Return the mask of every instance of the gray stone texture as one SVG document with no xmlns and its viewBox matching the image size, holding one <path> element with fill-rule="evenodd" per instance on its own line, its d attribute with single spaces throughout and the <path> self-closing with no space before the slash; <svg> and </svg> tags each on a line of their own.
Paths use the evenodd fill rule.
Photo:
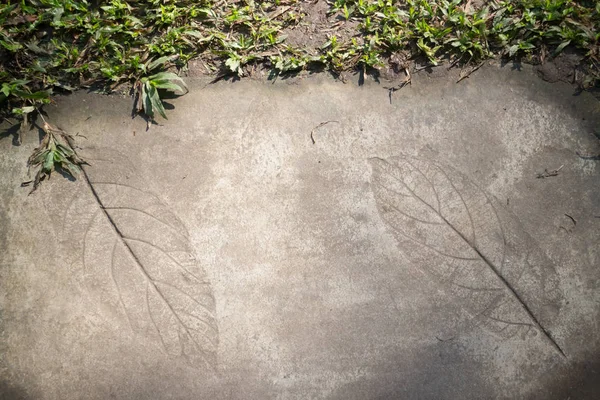
<svg viewBox="0 0 600 400">
<path fill-rule="evenodd" d="M 131 99 L 80 92 L 59 99 L 46 109 L 51 122 L 75 136 L 90 164 L 76 182 L 56 174 L 33 194 L 19 186 L 28 173 L 24 162 L 38 142 L 38 132 L 28 132 L 22 146 L 13 146 L 7 133 L 0 143 L 0 398 L 15 399 L 593 399 L 599 394 L 600 162 L 576 155 L 599 155 L 600 102 L 587 92 L 576 95 L 570 85 L 544 83 L 525 67 L 522 72 L 489 64 L 458 84 L 449 76 L 419 74 L 390 100 L 384 86 L 368 80 L 362 88 L 320 76 L 265 82 L 247 80 L 208 85 L 202 80 L 190 80 L 191 93 L 168 101 L 175 108 L 147 132 L 142 118 L 131 119 Z M 537 174 L 561 168 L 557 176 L 537 179 Z"/>
</svg>

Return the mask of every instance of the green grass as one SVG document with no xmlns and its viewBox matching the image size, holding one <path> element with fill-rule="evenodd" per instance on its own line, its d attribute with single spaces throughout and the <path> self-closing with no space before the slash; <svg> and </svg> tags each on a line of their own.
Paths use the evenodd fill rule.
<svg viewBox="0 0 600 400">
<path fill-rule="evenodd" d="M 562 0 L 533 0 L 490 2 L 485 7 L 475 10 L 468 6 L 472 2 L 459 0 L 409 0 L 398 2 L 387 0 L 372 1 L 364 0 L 335 0 L 332 10 L 342 13 L 345 19 L 359 20 L 359 30 L 365 44 L 360 62 L 372 67 L 377 65 L 379 56 L 414 48 L 414 44 L 435 66 L 443 58 L 457 59 L 474 61 L 499 54 L 508 57 L 528 55 L 544 46 L 550 47 L 555 55 L 569 45 L 581 49 L 597 71 L 599 52 L 600 28 L 600 3 Z"/>
<path fill-rule="evenodd" d="M 353 28 L 341 30 L 344 34 L 331 34 L 316 48 L 299 48 L 289 45 L 283 32 L 288 28 L 304 24 L 301 4 L 294 0 L 280 1 L 103 0 L 7 0 L 0 7 L 0 106 L 5 114 L 21 122 L 23 131 L 30 127 L 32 118 L 57 93 L 84 87 L 109 91 L 122 84 L 129 84 L 135 99 L 133 109 L 147 118 L 150 124 L 158 115 L 167 118 L 160 95 L 165 90 L 184 93 L 185 85 L 173 71 L 183 71 L 191 59 L 199 58 L 212 73 L 223 76 L 228 74 L 241 77 L 247 75 L 249 66 L 270 69 L 270 76 L 311 69 L 323 69 L 339 74 L 350 69 L 368 71 L 390 65 L 400 59 L 407 60 L 423 57 L 435 66 L 443 61 L 466 65 L 478 63 L 489 57 L 534 58 L 544 54 L 556 55 L 569 46 L 577 49 L 584 55 L 583 68 L 587 71 L 586 86 L 596 85 L 600 80 L 600 2 L 556 0 L 517 0 L 485 2 L 483 7 L 475 10 L 467 0 L 333 0 L 328 4 L 331 23 L 340 19 Z M 35 162 L 31 165 L 45 171 L 41 180 L 57 167 L 75 175 L 77 170 L 66 166 L 61 157 L 48 157 L 44 163 Z M 53 138 L 43 139 L 40 148 L 44 155 L 52 149 Z M 74 166 L 82 161 L 71 157 Z M 62 147 L 72 150 L 67 140 Z"/>
</svg>

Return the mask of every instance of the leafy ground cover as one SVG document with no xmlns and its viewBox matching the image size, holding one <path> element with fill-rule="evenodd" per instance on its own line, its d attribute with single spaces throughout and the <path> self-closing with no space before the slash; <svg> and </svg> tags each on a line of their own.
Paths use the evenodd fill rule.
<svg viewBox="0 0 600 400">
<path fill-rule="evenodd" d="M 433 67 L 442 62 L 475 70 L 483 60 L 493 57 L 523 58 L 540 64 L 570 48 L 581 55 L 575 80 L 582 87 L 596 86 L 600 80 L 600 3 L 595 1 L 551 0 L 513 0 L 499 1 L 465 0 L 340 0 L 304 2 L 293 0 L 252 1 L 247 0 L 9 0 L 0 5 L 0 105 L 3 117 L 21 124 L 21 131 L 27 130 L 54 94 L 82 88 L 110 91 L 123 84 L 128 85 L 134 98 L 133 111 L 146 117 L 150 124 L 158 115 L 167 118 L 160 96 L 164 91 L 185 92 L 185 85 L 176 72 L 185 71 L 191 59 L 201 64 L 206 73 L 220 78 L 228 75 L 244 77 L 257 68 L 268 71 L 270 77 L 310 70 L 327 70 L 343 79 L 345 71 L 368 73 L 391 70 L 409 80 L 416 61 Z M 37 171 L 34 187 L 57 168 L 74 175 L 83 161 L 72 153 L 71 138 L 45 121 L 41 128 L 46 135 L 29 162 Z"/>
</svg>

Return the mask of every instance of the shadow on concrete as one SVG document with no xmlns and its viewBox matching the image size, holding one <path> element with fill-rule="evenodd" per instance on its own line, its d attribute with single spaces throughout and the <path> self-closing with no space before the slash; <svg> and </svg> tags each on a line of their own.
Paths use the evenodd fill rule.
<svg viewBox="0 0 600 400">
<path fill-rule="evenodd" d="M 19 141 L 19 137 L 20 123 L 19 123 L 12 125 L 7 128 L 0 131 L 0 140 L 7 138 L 12 136 L 12 145 L 14 146 L 18 146 L 20 145 Z"/>
<path fill-rule="evenodd" d="M 543 397 L 530 397 L 531 399 L 538 398 L 544 398 L 550 400 L 565 400 L 563 399 L 577 400 L 598 399 L 600 395 L 600 354 L 594 354 L 589 361 L 576 363 L 568 368 L 563 375 L 563 379 L 552 378 L 548 386 L 548 393 Z"/>
<path fill-rule="evenodd" d="M 446 343 L 441 343 L 436 348 L 426 353 L 431 355 L 437 353 L 438 357 L 413 357 L 420 361 L 412 366 L 413 375 L 400 375 L 394 365 L 398 366 L 398 371 L 411 370 L 406 364 L 410 357 L 405 358 L 400 354 L 388 360 L 389 370 L 348 384 L 335 392 L 329 399 L 360 400 L 417 399 L 437 400 L 442 399 L 454 400 L 479 399 L 496 399 L 499 394 L 494 391 L 493 380 L 483 378 L 480 367 L 459 349 L 451 346 L 445 350 Z M 531 393 L 522 400 L 580 400 L 597 399 L 600 393 L 600 357 L 595 355 L 592 361 L 566 366 L 561 373 L 548 373 L 547 383 L 540 392 Z M 509 393 L 505 396 L 499 398 L 510 398 Z M 562 375 L 562 379 L 556 378 Z"/>
<path fill-rule="evenodd" d="M 329 399 L 383 400 L 394 399 L 490 399 L 494 398 L 494 388 L 489 386 L 489 381 L 485 381 L 481 373 L 482 367 L 468 354 L 458 346 L 450 342 L 439 342 L 426 348 L 419 354 L 405 355 L 399 352 L 384 362 L 387 368 L 379 373 L 374 373 L 369 378 L 360 379 L 348 384 L 335 392 Z M 403 371 L 413 371 L 408 376 Z"/>
<path fill-rule="evenodd" d="M 0 400 L 34 400 L 29 396 L 27 395 L 24 389 L 10 384 L 4 380 L 0 380 Z"/>
</svg>

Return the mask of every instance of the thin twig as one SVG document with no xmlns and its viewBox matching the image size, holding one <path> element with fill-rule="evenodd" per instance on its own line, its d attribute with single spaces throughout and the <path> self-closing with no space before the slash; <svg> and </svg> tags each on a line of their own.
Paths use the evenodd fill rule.
<svg viewBox="0 0 600 400">
<path fill-rule="evenodd" d="M 268 16 L 268 20 L 273 20 L 277 18 L 283 14 L 291 8 L 291 6 L 285 6 L 283 7 L 282 7 L 278 10 L 275 11 Z"/>
<path fill-rule="evenodd" d="M 476 66 L 471 70 L 467 73 L 459 78 L 457 81 L 457 83 L 461 82 L 463 79 L 468 78 L 471 74 L 479 69 L 484 63 L 485 62 L 482 62 Z"/>
<path fill-rule="evenodd" d="M 463 55 L 457 58 L 448 66 L 447 70 L 449 70 L 453 67 L 463 58 L 464 54 Z"/>
<path fill-rule="evenodd" d="M 328 120 L 330 121 L 326 121 L 322 122 L 312 129 L 310 135 L 311 140 L 313 144 L 316 144 L 316 142 L 314 138 L 314 132 L 319 128 L 329 123 L 339 123 L 339 121 L 333 120 Z"/>
<path fill-rule="evenodd" d="M 42 113 L 39 109 L 36 108 L 37 114 L 42 120 L 44 123 L 45 124 L 49 125 L 45 119 Z"/>
<path fill-rule="evenodd" d="M 389 98 L 390 104 L 392 104 L 392 94 L 396 91 L 400 90 L 404 87 L 412 84 L 412 80 L 411 75 L 409 69 L 405 66 L 404 71 L 406 75 L 405 79 L 398 85 L 391 87 L 384 87 L 384 89 L 387 89 Z"/>
<path fill-rule="evenodd" d="M 383 88 L 388 90 L 388 93 L 390 104 L 392 104 L 392 94 L 397 91 L 410 84 L 410 82 L 409 80 L 405 80 L 398 85 L 393 87 L 385 87 Z"/>
<path fill-rule="evenodd" d="M 559 168 L 554 170 L 548 171 L 548 169 L 545 169 L 543 173 L 538 173 L 536 177 L 539 179 L 542 179 L 550 177 L 557 176 L 558 175 L 560 170 L 565 166 L 563 165 L 562 164 Z"/>
<path fill-rule="evenodd" d="M 575 218 L 570 215 L 565 213 L 564 215 L 567 217 L 573 222 L 574 226 L 578 225 L 577 224 L 577 222 Z"/>
<path fill-rule="evenodd" d="M 336 22 L 338 23 L 333 24 L 331 28 L 321 30 L 322 33 L 325 33 L 335 31 L 340 29 L 343 24 L 343 21 Z"/>
</svg>

